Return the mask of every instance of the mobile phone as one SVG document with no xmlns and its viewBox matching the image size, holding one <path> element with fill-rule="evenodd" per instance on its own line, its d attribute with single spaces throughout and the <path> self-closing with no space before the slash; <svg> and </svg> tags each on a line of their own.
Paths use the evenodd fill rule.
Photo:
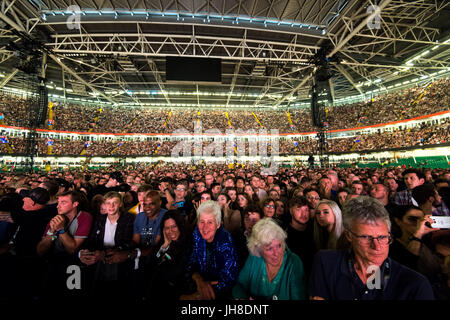
<svg viewBox="0 0 450 320">
<path fill-rule="evenodd" d="M 433 224 L 430 225 L 434 228 L 447 229 L 449 229 L 450 227 L 450 216 L 432 216 L 431 219 L 433 220 Z"/>
</svg>

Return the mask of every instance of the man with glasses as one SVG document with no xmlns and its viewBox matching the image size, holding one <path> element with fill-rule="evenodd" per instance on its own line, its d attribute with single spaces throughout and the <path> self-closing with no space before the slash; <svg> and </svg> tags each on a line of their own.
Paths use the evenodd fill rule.
<svg viewBox="0 0 450 320">
<path fill-rule="evenodd" d="M 350 245 L 349 250 L 319 251 L 314 260 L 309 290 L 310 298 L 314 300 L 430 300 L 434 299 L 433 291 L 429 282 L 425 277 L 389 258 L 389 244 L 393 241 L 390 232 L 391 224 L 388 213 L 382 204 L 376 199 L 365 196 L 360 196 L 347 202 L 343 209 L 343 223 L 345 230 L 344 234 Z"/>
<path fill-rule="evenodd" d="M 318 192 L 314 189 L 310 188 L 306 188 L 303 193 L 306 198 L 309 209 L 310 214 L 310 218 L 313 219 L 315 215 L 315 210 L 317 206 L 318 203 L 321 199 Z"/>
<path fill-rule="evenodd" d="M 200 180 L 195 183 L 195 188 L 196 194 L 200 194 L 205 191 L 207 190 L 205 182 L 206 181 Z"/>
<path fill-rule="evenodd" d="M 179 213 L 184 217 L 189 214 L 193 207 L 191 199 L 188 195 L 189 193 L 188 188 L 188 184 L 187 180 L 181 180 L 176 183 L 174 191 L 175 197 L 169 200 L 167 207 L 169 210 L 173 210 L 178 209 Z"/>
</svg>

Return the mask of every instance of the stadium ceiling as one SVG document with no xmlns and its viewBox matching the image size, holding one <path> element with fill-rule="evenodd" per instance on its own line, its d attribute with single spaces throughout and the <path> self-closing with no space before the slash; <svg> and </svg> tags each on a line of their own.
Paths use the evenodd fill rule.
<svg viewBox="0 0 450 320">
<path fill-rule="evenodd" d="M 204 106 L 252 106 L 291 107 L 308 100 L 314 66 L 310 60 L 325 43 L 332 43 L 328 57 L 338 57 L 330 66 L 335 75 L 330 82 L 334 99 L 357 95 L 367 91 L 380 91 L 399 82 L 413 81 L 448 72 L 450 67 L 450 2 L 438 0 L 255 0 L 245 1 L 223 0 L 41 0 L 3 0 L 0 9 L 0 70 L 4 72 L 0 85 L 19 88 L 23 86 L 16 68 L 25 38 L 44 49 L 47 61 L 46 80 L 52 92 L 68 97 L 84 95 L 113 103 L 137 105 Z M 170 83 L 165 80 L 165 60 L 167 56 L 222 58 L 222 84 L 185 83 Z"/>
</svg>

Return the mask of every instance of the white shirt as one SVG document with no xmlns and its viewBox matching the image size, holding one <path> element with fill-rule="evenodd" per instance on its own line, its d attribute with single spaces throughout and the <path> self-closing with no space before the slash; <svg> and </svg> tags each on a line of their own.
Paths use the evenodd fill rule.
<svg viewBox="0 0 450 320">
<path fill-rule="evenodd" d="M 113 225 L 110 221 L 108 217 L 107 216 L 105 227 L 104 242 L 104 246 L 107 247 L 113 247 L 115 246 L 115 242 L 114 239 L 117 226 L 117 220 Z"/>
</svg>

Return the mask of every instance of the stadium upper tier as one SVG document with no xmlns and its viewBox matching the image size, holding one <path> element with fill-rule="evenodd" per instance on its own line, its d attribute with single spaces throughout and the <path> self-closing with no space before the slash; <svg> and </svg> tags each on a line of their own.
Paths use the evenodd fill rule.
<svg viewBox="0 0 450 320">
<path fill-rule="evenodd" d="M 195 124 L 201 121 L 203 131 L 216 128 L 223 132 L 230 127 L 244 130 L 264 128 L 269 129 L 278 129 L 280 133 L 299 133 L 316 131 L 311 122 L 310 109 L 272 110 L 266 110 L 258 109 L 245 111 L 237 110 L 212 110 L 176 109 L 139 108 L 90 106 L 55 103 L 53 110 L 53 130 L 108 133 L 171 133 L 178 129 L 185 129 L 192 132 Z M 413 118 L 442 111 L 448 110 L 450 103 L 450 79 L 440 79 L 425 87 L 416 87 L 376 97 L 370 101 L 360 102 L 342 106 L 327 107 L 327 129 L 332 130 L 354 128 L 362 125 L 366 126 Z M 26 100 L 15 96 L 7 95 L 0 95 L 0 112 L 4 115 L 3 125 L 22 127 L 27 127 L 29 120 L 26 104 Z"/>
<path fill-rule="evenodd" d="M 403 130 L 387 131 L 379 133 L 361 135 L 356 137 L 328 139 L 329 152 L 340 153 L 352 151 L 357 152 L 431 145 L 448 143 L 450 134 L 449 127 L 450 117 L 438 125 L 423 124 L 419 127 L 409 128 Z M 76 155 L 99 156 L 171 156 L 176 146 L 180 146 L 181 141 L 152 140 L 148 141 L 113 141 L 107 140 L 93 141 L 62 139 L 52 139 L 50 144 L 49 139 L 38 138 L 38 155 Z M 317 141 L 314 137 L 300 140 L 282 136 L 278 141 L 278 154 L 283 155 L 302 155 L 316 153 Z M 0 154 L 26 154 L 26 140 L 21 137 L 10 137 L 8 140 L 10 151 L 6 143 L 0 144 Z M 202 150 L 203 154 L 209 148 L 214 149 L 213 139 L 203 141 Z M 245 154 L 249 154 L 250 143 L 247 141 L 242 143 L 245 148 Z M 193 156 L 196 152 L 196 144 L 190 143 L 190 151 Z M 220 147 L 223 153 L 226 154 L 226 142 L 220 142 Z M 272 154 L 272 145 L 268 143 L 268 154 Z M 217 154 L 210 152 L 211 156 Z M 47 149 L 51 144 L 51 150 Z"/>
</svg>

